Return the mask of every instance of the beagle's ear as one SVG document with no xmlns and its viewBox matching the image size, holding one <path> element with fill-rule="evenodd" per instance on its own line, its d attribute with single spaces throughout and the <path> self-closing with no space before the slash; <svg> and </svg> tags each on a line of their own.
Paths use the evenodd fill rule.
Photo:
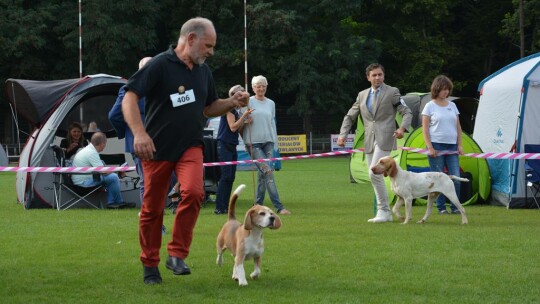
<svg viewBox="0 0 540 304">
<path fill-rule="evenodd" d="M 273 226 L 269 227 L 271 228 L 269 229 L 276 230 L 280 228 L 282 224 L 281 220 L 279 216 L 275 215 L 275 220 L 274 218 Z"/>
<path fill-rule="evenodd" d="M 254 212 L 255 211 L 251 209 L 246 212 L 246 213 L 244 221 L 244 229 L 248 230 L 252 230 L 253 226 L 252 221 L 252 216 Z"/>
</svg>

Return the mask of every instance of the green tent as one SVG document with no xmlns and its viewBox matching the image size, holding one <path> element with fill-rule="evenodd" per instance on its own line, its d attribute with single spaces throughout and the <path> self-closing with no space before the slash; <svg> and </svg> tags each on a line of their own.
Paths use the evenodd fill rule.
<svg viewBox="0 0 540 304">
<path fill-rule="evenodd" d="M 472 204 L 481 200 L 486 201 L 490 193 L 491 187 L 491 178 L 486 160 L 485 159 L 460 156 L 460 165 L 463 171 L 470 173 L 471 177 L 472 195 L 466 202 L 462 202 L 463 205 Z M 391 154 L 402 169 L 413 171 L 422 171 L 429 170 L 429 165 L 426 155 L 398 149 L 391 152 Z M 368 169 L 365 162 L 365 158 L 363 153 L 354 153 L 351 157 L 351 161 L 350 168 L 352 177 L 358 182 L 369 182 Z M 398 140 L 398 147 L 425 148 L 425 144 L 422 132 L 422 127 L 416 129 L 409 134 L 404 136 L 404 139 Z M 463 133 L 462 142 L 464 153 L 482 153 L 481 149 L 475 141 L 467 134 Z M 363 125 L 359 119 L 353 148 L 358 149 L 363 147 L 363 138 L 364 134 Z M 389 179 L 385 178 L 389 197 L 391 202 L 395 202 L 395 197 L 390 188 Z M 426 200 L 417 199 L 416 204 L 425 204 Z M 399 113 L 396 117 L 397 122 L 401 120 Z"/>
<path fill-rule="evenodd" d="M 460 156 L 459 160 L 462 171 L 469 173 L 472 178 L 471 182 L 472 190 L 471 196 L 466 202 L 462 202 L 463 205 L 474 204 L 480 200 L 486 202 L 491 190 L 491 178 L 486 159 L 480 158 L 475 158 L 464 156 Z M 401 150 L 398 161 L 402 169 L 413 171 L 418 170 L 418 168 L 425 168 L 429 169 L 429 165 L 427 155 Z M 422 132 L 422 128 L 417 128 L 408 136 L 404 146 L 414 148 L 426 148 Z M 481 149 L 471 136 L 463 132 L 462 135 L 462 144 L 464 153 L 482 153 Z"/>
<path fill-rule="evenodd" d="M 356 182 L 359 183 L 370 182 L 367 165 L 365 161 L 365 153 L 352 153 L 351 158 L 350 167 L 351 175 Z M 356 133 L 353 145 L 353 149 L 364 149 L 364 126 L 362 121 L 359 116 L 357 123 Z M 397 146 L 400 147 L 404 145 L 405 139 L 409 136 L 406 132 L 403 138 L 397 140 Z M 396 125 L 400 125 L 402 118 L 399 112 L 396 116 Z M 400 154 L 402 150 L 394 150 L 391 154 L 394 158 Z"/>
<path fill-rule="evenodd" d="M 351 175 L 354 180 L 358 183 L 363 183 L 367 182 L 370 183 L 369 173 L 366 162 L 364 153 L 351 153 L 350 169 Z M 353 149 L 362 149 L 364 146 L 364 126 L 360 116 L 357 122 L 357 126 L 355 138 L 353 145 Z M 399 157 L 402 152 L 402 150 L 396 148 L 403 146 L 405 142 L 406 138 L 408 138 L 408 133 L 405 133 L 403 138 L 397 140 L 397 147 L 391 152 L 391 156 L 399 160 Z M 394 203 L 395 196 L 391 190 L 389 178 L 385 178 L 385 181 L 390 201 Z M 402 118 L 401 114 L 397 113 L 396 116 L 396 126 L 399 126 L 401 124 Z M 376 204 L 374 200 L 374 209 Z M 375 208 L 373 212 L 376 212 Z"/>
</svg>

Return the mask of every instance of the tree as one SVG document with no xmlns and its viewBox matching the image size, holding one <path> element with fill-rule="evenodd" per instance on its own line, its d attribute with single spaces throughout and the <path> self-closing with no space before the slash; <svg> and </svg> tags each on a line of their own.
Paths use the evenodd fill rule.
<svg viewBox="0 0 540 304">
<path fill-rule="evenodd" d="M 250 7 L 248 18 L 248 30 L 253 38 L 249 40 L 249 49 L 251 54 L 250 67 L 257 74 L 267 74 L 270 80 L 269 91 L 276 87 L 276 93 L 280 94 L 280 101 L 290 106 L 287 112 L 303 118 L 303 131 L 307 133 L 312 130 L 311 117 L 318 113 L 323 113 L 327 119 L 320 129 L 330 133 L 340 126 L 335 118 L 342 115 L 353 102 L 358 92 L 359 83 L 365 78 L 363 71 L 366 65 L 378 57 L 380 49 L 375 41 L 362 35 L 361 30 L 364 25 L 357 21 L 361 8 L 361 1 L 341 1 L 339 6 L 328 0 L 320 1 L 310 0 L 301 2 L 277 1 L 270 3 L 255 1 Z"/>
<path fill-rule="evenodd" d="M 314 0 L 292 1 L 286 0 L 248 0 L 248 83 L 252 76 L 262 74 L 269 79 L 268 95 L 277 102 L 278 128 L 282 129 L 279 119 L 285 116 L 302 123 L 288 129 L 292 132 L 336 132 L 346 111 L 354 101 L 359 91 L 368 87 L 364 70 L 369 63 L 380 62 L 386 67 L 386 79 L 389 84 L 399 87 L 401 92 L 427 91 L 435 74 L 446 74 L 455 82 L 455 96 L 476 96 L 479 82 L 494 71 L 519 58 L 519 29 L 517 19 L 518 0 L 405 0 L 401 1 L 381 0 L 364 1 L 350 0 Z M 220 96 L 226 96 L 229 87 L 235 84 L 244 84 L 244 0 L 164 0 L 160 1 L 144 0 L 91 1 L 83 0 L 82 5 L 83 74 L 104 73 L 128 77 L 136 70 L 140 57 L 156 55 L 176 43 L 181 25 L 194 16 L 207 17 L 213 21 L 218 34 L 215 56 L 207 61 L 212 68 Z M 0 0 L 0 42 L 4 50 L 0 54 L 0 79 L 3 83 L 7 77 L 42 80 L 74 78 L 79 76 L 79 47 L 78 2 L 71 0 L 28 1 L 18 0 Z M 528 0 L 524 2 L 524 32 L 526 54 L 537 52 L 540 47 L 539 30 L 540 0 Z M 10 119 L 3 117 L 0 124 Z"/>
<path fill-rule="evenodd" d="M 501 35 L 511 40 L 516 47 L 521 47 L 521 43 L 519 41 L 520 36 L 523 35 L 523 45 L 524 49 L 522 51 L 524 55 L 529 55 L 538 52 L 540 49 L 540 0 L 529 0 L 525 1 L 521 0 L 512 0 L 513 7 L 513 11 L 510 11 L 505 14 L 503 22 L 503 27 L 500 31 Z M 523 28 L 520 28 L 520 11 L 519 7 L 521 1 L 524 8 L 522 8 L 523 14 L 522 18 Z"/>
<path fill-rule="evenodd" d="M 469 0 L 465 1 L 447 0 L 407 0 L 398 2 L 386 0 L 367 2 L 362 16 L 370 26 L 365 34 L 371 37 L 377 37 L 382 43 L 381 63 L 388 67 L 387 81 L 399 87 L 402 93 L 428 91 L 432 80 L 437 74 L 447 74 L 454 82 L 456 96 L 475 96 L 478 83 L 495 69 L 515 56 L 508 52 L 510 45 L 509 41 L 501 40 L 498 32 L 501 27 L 500 21 L 510 6 L 507 0 Z"/>
</svg>

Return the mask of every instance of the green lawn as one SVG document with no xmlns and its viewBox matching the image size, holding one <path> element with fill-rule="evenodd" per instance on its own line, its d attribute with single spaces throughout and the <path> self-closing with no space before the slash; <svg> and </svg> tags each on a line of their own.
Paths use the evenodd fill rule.
<svg viewBox="0 0 540 304">
<path fill-rule="evenodd" d="M 191 276 L 174 276 L 160 264 L 164 284 L 157 286 L 145 286 L 142 281 L 142 269 L 139 258 L 137 210 L 25 210 L 16 201 L 14 173 L 0 173 L 0 203 L 2 207 L 0 225 L 0 303 L 538 303 L 540 296 L 540 210 L 513 210 L 485 205 L 466 206 L 470 225 L 461 225 L 459 216 L 434 214 L 426 224 L 402 225 L 398 223 L 372 224 L 366 222 L 373 214 L 373 192 L 370 184 L 353 184 L 349 182 L 346 157 L 284 161 L 282 170 L 276 173 L 276 181 L 283 204 L 294 214 L 282 217 L 283 225 L 280 230 L 265 232 L 265 250 L 261 278 L 256 281 L 248 279 L 249 286 L 240 287 L 231 279 L 233 260 L 229 254 L 225 255 L 223 268 L 216 267 L 215 238 L 227 216 L 213 215 L 213 204 L 202 209 L 197 226 L 190 256 L 186 261 L 192 269 Z M 238 213 L 244 213 L 253 202 L 253 172 L 238 172 L 236 184 L 245 183 L 248 187 L 237 204 Z M 161 253 L 162 261 L 166 259 L 166 242 L 170 239 L 173 217 L 169 212 L 164 219 L 167 229 Z M 421 219 L 426 207 L 413 207 L 413 220 Z M 252 262 L 246 262 L 246 273 L 253 270 Z"/>
</svg>

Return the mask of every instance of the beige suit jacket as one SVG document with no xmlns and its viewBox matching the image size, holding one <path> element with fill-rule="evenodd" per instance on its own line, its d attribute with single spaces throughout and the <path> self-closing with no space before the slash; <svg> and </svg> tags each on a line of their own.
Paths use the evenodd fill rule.
<svg viewBox="0 0 540 304">
<path fill-rule="evenodd" d="M 393 135 L 396 129 L 395 117 L 398 111 L 403 117 L 401 125 L 404 129 L 409 130 L 412 120 L 412 112 L 406 105 L 401 103 L 401 96 L 398 89 L 387 85 L 383 83 L 380 88 L 378 101 L 374 108 L 372 114 L 368 109 L 366 104 L 371 88 L 365 89 L 359 93 L 355 102 L 345 116 L 340 131 L 340 137 L 345 137 L 361 114 L 365 130 L 364 139 L 364 143 L 365 153 L 373 153 L 376 142 L 380 149 L 387 151 L 397 148 L 396 140 Z"/>
</svg>

